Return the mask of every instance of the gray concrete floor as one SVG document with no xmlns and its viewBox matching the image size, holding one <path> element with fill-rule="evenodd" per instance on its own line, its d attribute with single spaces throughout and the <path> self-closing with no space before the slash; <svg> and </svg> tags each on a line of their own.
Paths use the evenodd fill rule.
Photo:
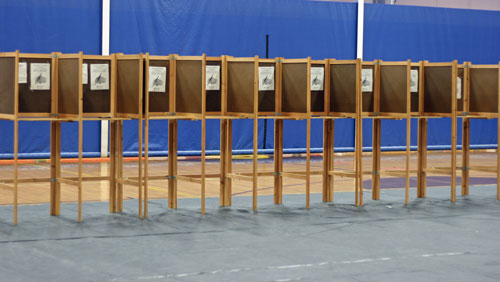
<svg viewBox="0 0 500 282">
<path fill-rule="evenodd" d="M 403 205 L 404 189 L 386 189 L 381 192 L 382 201 L 371 201 L 369 191 L 365 193 L 366 202 L 363 208 L 353 207 L 354 193 L 335 193 L 335 203 L 321 203 L 321 195 L 314 193 L 310 210 L 304 209 L 304 195 L 284 195 L 284 206 L 274 206 L 270 196 L 259 197 L 259 211 L 255 214 L 251 209 L 251 197 L 235 197 L 232 208 L 218 208 L 218 198 L 207 199 L 207 215 L 199 215 L 199 199 L 185 199 L 178 201 L 179 209 L 175 211 L 166 209 L 166 200 L 154 200 L 150 202 L 150 218 L 142 220 L 137 219 L 137 200 L 127 200 L 123 214 L 108 214 L 107 203 L 84 203 L 84 223 L 76 223 L 76 204 L 62 204 L 62 217 L 49 217 L 49 205 L 19 206 L 19 226 L 11 226 L 12 206 L 0 206 L 0 281 L 281 281 L 498 281 L 500 277 L 500 203 L 496 199 L 496 186 L 474 186 L 469 197 L 458 197 L 456 203 L 449 203 L 449 189 L 439 188 L 429 189 L 427 199 L 416 199 L 413 188 L 410 206 Z"/>
</svg>

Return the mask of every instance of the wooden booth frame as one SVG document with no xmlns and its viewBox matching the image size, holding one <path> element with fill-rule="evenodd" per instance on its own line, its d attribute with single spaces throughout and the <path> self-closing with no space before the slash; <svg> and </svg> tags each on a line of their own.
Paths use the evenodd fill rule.
<svg viewBox="0 0 500 282">
<path fill-rule="evenodd" d="M 377 115 L 374 110 L 374 92 L 377 88 L 378 67 L 376 68 L 376 61 L 370 62 L 362 62 L 361 59 L 351 60 L 341 60 L 329 59 L 330 73 L 330 86 L 328 115 L 324 122 L 324 155 L 326 158 L 323 162 L 323 201 L 328 202 L 333 201 L 334 185 L 334 176 L 347 177 L 354 178 L 355 192 L 355 206 L 363 206 L 363 174 L 371 174 L 371 172 L 363 172 L 362 163 L 362 155 L 363 151 L 362 144 L 362 126 L 363 118 L 372 118 Z M 334 168 L 334 120 L 340 118 L 351 118 L 355 120 L 355 130 L 354 167 L 352 171 L 339 170 Z M 373 69 L 372 76 L 372 91 L 368 92 L 362 92 L 362 69 Z M 366 93 L 371 93 L 372 98 L 365 103 L 363 97 Z M 350 80 L 343 76 L 347 73 L 354 73 Z M 349 94 L 354 93 L 354 99 Z M 348 92 L 347 96 L 344 92 Z"/>
<path fill-rule="evenodd" d="M 221 114 L 220 171 L 220 206 L 231 206 L 232 202 L 232 181 L 235 180 L 247 181 L 252 183 L 252 204 L 253 210 L 257 210 L 258 174 L 258 117 L 259 95 L 259 66 L 260 60 L 258 56 L 251 58 L 235 58 L 231 56 L 222 56 L 222 80 Z M 253 140 L 252 169 L 252 173 L 239 173 L 233 172 L 232 165 L 232 119 L 253 119 Z"/>
<path fill-rule="evenodd" d="M 43 182 L 50 182 L 52 191 L 52 167 L 55 165 L 51 159 L 51 178 L 19 178 L 19 121 L 51 121 L 57 119 L 56 111 L 57 99 L 57 81 L 56 77 L 57 69 L 57 53 L 45 54 L 21 53 L 17 50 L 14 52 L 6 52 L 0 53 L 0 68 L 2 71 L 0 78 L 0 95 L 2 99 L 0 106 L 0 119 L 12 121 L 14 123 L 13 142 L 13 155 L 14 167 L 13 178 L 0 181 L 0 189 L 11 191 L 13 196 L 13 223 L 15 226 L 18 222 L 18 187 L 20 183 Z M 27 86 L 30 82 L 31 76 L 28 67 L 31 71 L 31 63 L 50 63 L 50 71 L 49 90 L 42 90 L 44 95 L 34 94 L 33 91 L 39 91 Z M 19 65 L 21 61 L 26 62 L 26 81 L 20 86 L 19 79 Z M 29 103 L 33 100 L 37 101 L 34 103 Z"/>
<path fill-rule="evenodd" d="M 450 201 L 456 202 L 456 166 L 457 144 L 457 99 L 456 99 L 458 67 L 459 67 L 456 60 L 450 63 L 430 63 L 427 61 L 421 61 L 419 75 L 419 88 L 418 140 L 418 163 L 417 186 L 417 197 L 422 198 L 426 197 L 426 177 L 428 173 L 442 174 L 451 176 L 451 186 Z M 427 167 L 427 127 L 429 118 L 441 118 L 446 117 L 451 119 L 451 167 Z M 449 81 L 450 84 L 446 85 L 443 81 Z"/>
<path fill-rule="evenodd" d="M 130 185 L 138 188 L 138 218 L 144 218 L 147 209 L 142 207 L 147 205 L 144 186 L 147 185 L 147 170 L 143 168 L 144 164 L 143 153 L 143 130 L 144 126 L 143 101 L 144 97 L 143 93 L 144 83 L 144 56 L 142 53 L 137 55 L 125 55 L 121 53 L 117 54 L 113 54 L 114 64 L 114 77 L 116 88 L 116 100 L 114 118 L 110 120 L 110 173 L 111 177 L 110 186 L 110 212 L 123 212 L 123 185 Z M 123 124 L 124 120 L 138 120 L 138 171 L 137 176 L 129 177 L 125 177 L 123 173 Z"/>
<path fill-rule="evenodd" d="M 410 143 L 411 125 L 411 74 L 412 64 L 410 60 L 403 62 L 384 62 L 380 60 L 376 62 L 376 70 L 374 98 L 374 110 L 376 118 L 373 118 L 372 169 L 372 200 L 380 200 L 380 179 L 381 175 L 386 175 L 401 178 L 405 178 L 405 204 L 409 204 L 410 173 L 416 173 L 416 170 L 410 171 L 410 151 L 411 147 Z M 406 120 L 406 125 L 405 170 L 381 170 L 381 139 L 382 119 Z M 401 78 L 397 81 L 393 81 L 399 76 Z M 387 84 L 385 80 L 390 80 Z"/>
<path fill-rule="evenodd" d="M 146 139 L 145 152 L 145 200 L 147 203 L 148 195 L 147 179 L 168 179 L 168 208 L 177 209 L 177 180 L 198 183 L 201 185 L 201 213 L 205 214 L 206 156 L 206 121 L 207 115 L 211 115 L 215 117 L 221 114 L 221 110 L 217 109 L 207 112 L 206 65 L 216 64 L 221 65 L 221 57 L 208 57 L 204 54 L 201 56 L 180 56 L 175 54 L 168 57 L 169 63 L 168 71 L 169 89 L 168 95 L 169 99 L 168 112 L 150 112 L 150 104 L 151 94 L 146 87 L 145 92 L 145 110 L 146 130 L 145 141 Z M 201 175 L 179 175 L 177 170 L 178 126 L 178 120 L 201 120 Z M 168 150 L 169 154 L 168 159 L 168 174 L 159 176 L 148 176 L 149 148 L 149 120 L 163 120 L 168 119 L 168 137 L 169 141 Z M 149 69 L 150 62 L 153 60 L 166 60 L 165 56 L 150 56 L 146 53 L 146 69 Z M 149 77 L 146 73 L 146 85 L 149 85 Z M 148 215 L 146 202 L 144 214 Z M 217 104 L 217 97 L 210 99 Z M 197 81 L 193 83 L 193 78 Z M 221 89 L 217 92 L 221 93 Z"/>
<path fill-rule="evenodd" d="M 497 130 L 500 134 L 500 63 L 496 65 L 474 65 L 467 61 L 463 65 L 464 70 L 463 79 L 463 105 L 462 110 L 458 112 L 458 116 L 462 117 L 462 166 L 457 168 L 462 171 L 461 191 L 461 195 L 465 196 L 469 195 L 469 177 L 470 171 L 479 171 L 497 174 L 497 200 L 500 200 L 500 137 L 498 142 L 497 157 L 497 166 L 480 165 L 470 166 L 470 123 L 471 119 L 487 119 L 498 118 L 498 126 Z"/>
<path fill-rule="evenodd" d="M 80 52 L 76 54 L 57 54 L 57 97 L 56 110 L 58 119 L 51 121 L 51 159 L 52 167 L 51 209 L 51 215 L 60 216 L 61 184 L 76 186 L 78 190 L 78 221 L 82 222 L 83 182 L 108 180 L 111 184 L 115 182 L 114 165 L 110 164 L 110 174 L 106 176 L 83 177 L 83 122 L 93 120 L 115 120 L 116 88 L 116 62 L 115 55 L 108 56 L 86 55 Z M 78 122 L 78 170 L 77 177 L 61 177 L 61 122 Z M 91 76 L 89 71 L 92 63 L 103 62 L 108 65 L 108 89 L 96 90 L 91 89 Z M 110 189 L 110 212 L 113 212 L 114 198 Z M 83 81 L 83 67 L 87 67 L 87 81 Z M 90 91 L 96 91 L 109 96 L 104 99 Z M 99 80 L 105 82 L 106 76 L 103 76 L 104 80 Z"/>
</svg>

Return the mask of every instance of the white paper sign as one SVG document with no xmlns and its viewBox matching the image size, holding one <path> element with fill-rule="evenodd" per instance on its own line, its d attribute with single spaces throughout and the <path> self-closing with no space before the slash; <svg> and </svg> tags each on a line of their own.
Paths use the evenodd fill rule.
<svg viewBox="0 0 500 282">
<path fill-rule="evenodd" d="M 457 77 L 456 94 L 457 99 L 461 99 L 462 97 L 462 81 L 460 77 Z"/>
<path fill-rule="evenodd" d="M 263 67 L 259 67 L 259 91 L 271 91 L 275 89 L 274 86 L 274 67 L 272 66 L 261 66 Z"/>
<path fill-rule="evenodd" d="M 18 83 L 23 84 L 27 83 L 27 63 L 25 62 L 19 62 L 18 73 Z"/>
<path fill-rule="evenodd" d="M 90 89 L 93 90 L 109 90 L 109 65 L 107 64 L 91 64 L 90 67 Z"/>
<path fill-rule="evenodd" d="M 167 71 L 166 67 L 150 66 L 149 69 L 149 87 L 148 85 L 149 92 L 165 92 L 166 90 L 166 77 Z"/>
<path fill-rule="evenodd" d="M 84 63 L 83 65 L 82 63 L 82 84 L 88 84 L 88 64 Z"/>
<path fill-rule="evenodd" d="M 206 68 L 206 90 L 220 90 L 220 66 L 216 65 L 207 65 Z"/>
<path fill-rule="evenodd" d="M 30 89 L 33 90 L 50 90 L 50 63 L 31 63 L 30 66 Z"/>
<path fill-rule="evenodd" d="M 311 67 L 311 86 L 310 84 L 311 91 L 321 91 L 323 90 L 324 74 L 324 68 L 322 67 Z"/>
<path fill-rule="evenodd" d="M 373 90 L 373 69 L 362 69 L 362 92 L 372 92 Z"/>
<path fill-rule="evenodd" d="M 418 76 L 418 70 L 411 70 L 410 76 L 411 80 L 411 86 L 410 84 L 411 91 L 412 93 L 417 92 L 418 92 L 418 83 L 419 85 Z"/>
</svg>

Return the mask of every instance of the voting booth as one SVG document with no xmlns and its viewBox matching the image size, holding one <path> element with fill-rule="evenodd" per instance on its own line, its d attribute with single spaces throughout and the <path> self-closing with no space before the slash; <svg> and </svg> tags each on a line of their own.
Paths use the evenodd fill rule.
<svg viewBox="0 0 500 282">
<path fill-rule="evenodd" d="M 54 86 L 54 80 L 56 60 L 54 54 L 28 54 L 16 52 L 7 53 L 0 53 L 0 93 L 0 97 L 3 101 L 0 104 L 0 118 L 5 119 L 10 119 L 28 117 L 54 117 L 55 110 L 54 105 L 56 98 L 56 89 Z"/>
<path fill-rule="evenodd" d="M 235 58 L 231 56 L 222 56 L 222 70 L 221 113 L 220 172 L 220 206 L 230 206 L 232 203 L 232 180 L 235 179 L 252 183 L 253 206 L 256 210 L 257 202 L 257 182 L 258 130 L 259 85 L 259 65 L 260 59 L 256 56 L 252 58 Z M 233 172 L 232 165 L 232 119 L 253 119 L 253 152 L 252 156 L 253 164 L 251 173 L 243 173 Z M 274 83 L 274 71 L 269 71 L 264 79 L 268 90 L 272 89 L 269 84 Z"/>
<path fill-rule="evenodd" d="M 410 169 L 410 141 L 412 105 L 412 93 L 416 93 L 418 99 L 418 69 L 413 69 L 411 61 L 401 62 L 386 62 L 378 60 L 375 65 L 375 73 L 374 106 L 372 157 L 372 199 L 376 200 L 380 200 L 380 177 L 384 175 L 391 177 L 405 178 L 405 202 L 407 205 L 409 201 Z M 381 145 L 382 119 L 401 119 L 406 121 L 406 139 L 405 170 L 383 170 L 381 167 Z"/>
<path fill-rule="evenodd" d="M 451 176 L 451 200 L 453 203 L 456 199 L 456 163 L 457 129 L 457 96 L 458 67 L 457 60 L 450 63 L 431 63 L 424 61 L 421 68 L 420 78 L 422 87 L 419 99 L 419 127 L 418 162 L 417 197 L 426 197 L 426 176 L 431 173 Z M 427 124 L 428 118 L 451 118 L 451 162 L 450 167 L 427 167 Z"/>
<path fill-rule="evenodd" d="M 366 64 L 359 59 L 355 60 L 341 60 L 329 59 L 329 103 L 328 116 L 336 118 L 355 118 L 355 146 L 354 167 L 352 171 L 339 170 L 334 168 L 334 162 L 333 157 L 334 149 L 334 119 L 325 120 L 324 129 L 324 155 L 323 178 L 324 183 L 323 190 L 323 201 L 332 201 L 334 188 L 333 183 L 334 176 L 348 177 L 354 179 L 355 185 L 355 205 L 358 206 L 363 204 L 362 195 L 362 117 L 372 111 L 373 103 L 373 64 L 369 62 Z M 372 71 L 370 72 L 363 72 L 364 68 Z M 366 99 L 368 102 L 363 101 L 366 95 L 370 95 Z M 364 77 L 364 87 L 362 82 Z"/>
<path fill-rule="evenodd" d="M 14 164 L 13 171 L 13 179 L 2 180 L 0 188 L 12 192 L 13 218 L 14 224 L 17 224 L 18 216 L 18 187 L 20 181 L 47 182 L 46 179 L 34 178 L 19 180 L 19 120 L 51 120 L 56 118 L 56 95 L 57 95 L 55 83 L 56 57 L 54 53 L 50 54 L 30 54 L 17 52 L 0 53 L 0 98 L 2 102 L 0 104 L 0 119 L 9 120 L 14 122 L 13 147 Z"/>
<path fill-rule="evenodd" d="M 491 119 L 500 117 L 500 109 L 499 98 L 500 94 L 499 77 L 500 76 L 499 65 L 474 65 L 467 61 L 463 66 L 464 72 L 460 82 L 457 78 L 457 101 L 461 95 L 463 99 L 462 110 L 457 114 L 462 117 L 463 124 L 462 133 L 462 164 L 461 168 L 462 172 L 461 191 L 461 195 L 469 195 L 469 175 L 470 171 L 477 171 L 489 173 L 493 173 L 497 175 L 497 200 L 500 200 L 500 177 L 499 164 L 494 166 L 481 164 L 479 165 L 470 165 L 470 119 Z M 497 159 L 500 160 L 500 150 L 497 150 Z M 499 120 L 499 129 L 500 127 L 500 118 Z"/>
</svg>

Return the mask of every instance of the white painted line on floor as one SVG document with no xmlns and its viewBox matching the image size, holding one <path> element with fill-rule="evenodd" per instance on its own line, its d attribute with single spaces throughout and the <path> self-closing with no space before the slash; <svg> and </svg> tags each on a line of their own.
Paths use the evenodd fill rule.
<svg viewBox="0 0 500 282">
<path fill-rule="evenodd" d="M 424 258 L 448 256 L 454 256 L 471 254 L 471 252 L 449 252 L 445 253 L 423 254 L 411 256 L 404 256 L 392 258 L 388 257 L 374 258 L 369 258 L 353 260 L 326 262 L 303 264 L 288 265 L 278 266 L 273 266 L 261 268 L 241 268 L 225 270 L 217 270 L 206 272 L 199 272 L 175 274 L 148 276 L 138 277 L 138 280 L 153 280 L 169 278 L 183 278 L 193 276 L 209 275 L 213 275 L 221 273 L 225 274 L 234 273 L 253 270 L 257 271 L 268 270 L 272 270 L 293 269 L 297 268 L 320 267 L 328 265 L 341 264 L 350 264 L 367 263 L 384 261 L 395 260 L 407 259 L 412 258 Z M 272 280 L 275 282 L 285 282 L 295 280 L 301 280 L 299 279 L 281 279 L 279 280 Z"/>
</svg>

